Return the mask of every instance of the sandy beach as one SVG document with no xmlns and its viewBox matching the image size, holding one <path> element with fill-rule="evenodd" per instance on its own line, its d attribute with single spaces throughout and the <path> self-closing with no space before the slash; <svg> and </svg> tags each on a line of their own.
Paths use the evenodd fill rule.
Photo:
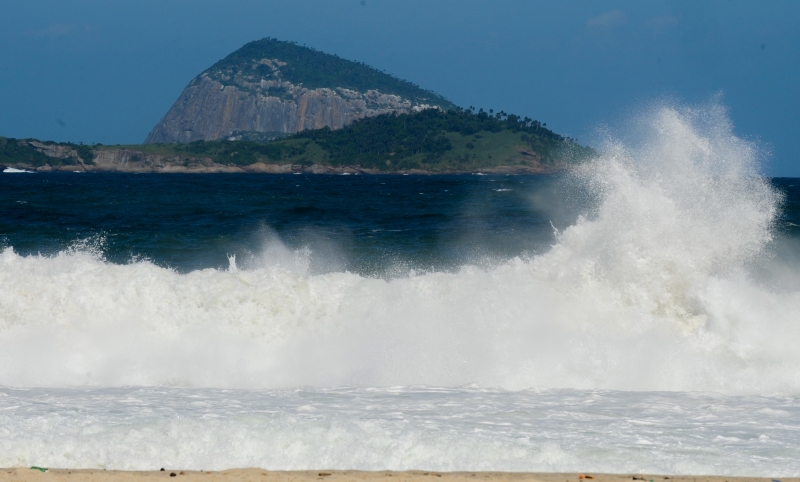
<svg viewBox="0 0 800 482">
<path fill-rule="evenodd" d="M 484 480 L 495 482 L 533 481 L 546 482 L 583 482 L 587 480 L 602 482 L 642 481 L 647 482 L 747 482 L 751 481 L 772 482 L 778 480 L 782 482 L 800 482 L 800 478 L 777 478 L 710 476 L 672 476 L 641 474 L 518 473 L 502 472 L 447 472 L 405 471 L 401 472 L 381 471 L 374 472 L 325 470 L 305 471 L 269 471 L 261 469 L 236 469 L 221 471 L 184 471 L 167 469 L 163 471 L 113 471 L 89 469 L 78 470 L 62 469 L 50 469 L 45 472 L 28 468 L 0 469 L 0 481 L 31 481 L 142 482 L 151 480 L 176 478 L 185 482 L 222 482 L 231 481 L 254 482 L 306 482 L 324 480 L 328 482 L 389 482 L 462 481 Z"/>
</svg>

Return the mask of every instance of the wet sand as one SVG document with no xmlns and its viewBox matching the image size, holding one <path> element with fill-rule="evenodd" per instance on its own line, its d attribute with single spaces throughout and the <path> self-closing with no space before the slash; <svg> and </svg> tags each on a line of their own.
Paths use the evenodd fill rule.
<svg viewBox="0 0 800 482">
<path fill-rule="evenodd" d="M 236 469 L 221 471 L 185 471 L 168 469 L 164 471 L 112 471 L 89 469 L 78 470 L 62 469 L 50 469 L 45 472 L 28 468 L 0 469 L 0 481 L 73 482 L 150 482 L 159 479 L 171 479 L 177 482 L 317 482 L 463 482 L 477 481 L 508 482 L 527 481 L 550 482 L 722 482 L 770 482 L 775 479 L 784 482 L 800 482 L 800 478 L 773 478 L 710 476 L 668 476 L 643 474 L 541 473 L 475 472 L 450 472 L 408 471 L 402 472 L 380 471 L 375 472 L 326 470 L 304 471 L 269 471 L 261 469 Z"/>
</svg>

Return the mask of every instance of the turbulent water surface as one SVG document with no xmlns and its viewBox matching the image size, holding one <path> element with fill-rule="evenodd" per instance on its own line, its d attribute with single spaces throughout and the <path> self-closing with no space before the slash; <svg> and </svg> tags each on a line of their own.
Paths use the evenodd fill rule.
<svg viewBox="0 0 800 482">
<path fill-rule="evenodd" d="M 0 388 L 0 464 L 149 469 L 165 466 L 210 470 L 229 467 L 481 470 L 522 470 L 800 475 L 800 271 L 800 179 L 760 178 L 757 149 L 734 135 L 721 107 L 699 109 L 658 108 L 642 118 L 631 142 L 608 141 L 599 159 L 563 176 L 404 176 L 32 174 L 0 173 Z"/>
</svg>

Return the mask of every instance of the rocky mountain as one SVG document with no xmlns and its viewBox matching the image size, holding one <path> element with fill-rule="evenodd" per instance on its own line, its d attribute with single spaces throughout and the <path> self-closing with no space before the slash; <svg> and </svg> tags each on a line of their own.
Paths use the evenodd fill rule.
<svg viewBox="0 0 800 482">
<path fill-rule="evenodd" d="M 448 110 L 455 106 L 441 96 L 361 63 L 347 60 L 293 43 L 267 38 L 249 43 L 218 62 L 192 80 L 166 114 L 156 125 L 146 139 L 145 143 L 184 143 L 199 140 L 215 140 L 228 138 L 261 140 L 266 134 L 278 136 L 325 127 L 338 130 L 356 120 L 388 113 L 410 113 L 432 108 Z"/>
</svg>

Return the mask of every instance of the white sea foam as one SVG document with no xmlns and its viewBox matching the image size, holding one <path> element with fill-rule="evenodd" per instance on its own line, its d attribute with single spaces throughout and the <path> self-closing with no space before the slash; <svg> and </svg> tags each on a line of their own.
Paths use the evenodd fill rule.
<svg viewBox="0 0 800 482">
<path fill-rule="evenodd" d="M 86 249 L 70 250 L 54 256 L 20 256 L 8 247 L 0 255 L 0 384 L 11 386 L 104 386 L 149 385 L 260 388 L 307 386 L 476 385 L 511 389 L 562 388 L 638 390 L 700 390 L 739 394 L 800 394 L 800 354 L 795 345 L 800 336 L 800 291 L 781 289 L 773 279 L 754 281 L 750 267 L 766 264 L 780 198 L 758 174 L 754 147 L 734 136 L 722 109 L 714 107 L 698 110 L 662 108 L 649 117 L 639 146 L 609 142 L 602 158 L 580 170 L 576 176 L 598 199 L 594 210 L 560 233 L 551 251 L 530 259 L 513 259 L 491 270 L 467 266 L 455 273 L 431 273 L 388 280 L 368 278 L 345 272 L 309 275 L 309 252 L 293 252 L 274 242 L 265 249 L 262 265 L 241 270 L 232 259 L 230 270 L 207 269 L 183 274 L 144 261 L 119 266 Z"/>
<path fill-rule="evenodd" d="M 795 398 L 731 397 L 709 394 L 670 392 L 620 392 L 567 390 L 510 392 L 472 388 L 444 389 L 414 387 L 408 388 L 247 390 L 138 388 L 60 389 L 0 389 L 0 466 L 78 467 L 138 470 L 179 469 L 216 470 L 234 467 L 260 467 L 272 469 L 455 470 L 593 472 L 739 475 L 785 477 L 800 475 L 800 402 Z"/>
</svg>

